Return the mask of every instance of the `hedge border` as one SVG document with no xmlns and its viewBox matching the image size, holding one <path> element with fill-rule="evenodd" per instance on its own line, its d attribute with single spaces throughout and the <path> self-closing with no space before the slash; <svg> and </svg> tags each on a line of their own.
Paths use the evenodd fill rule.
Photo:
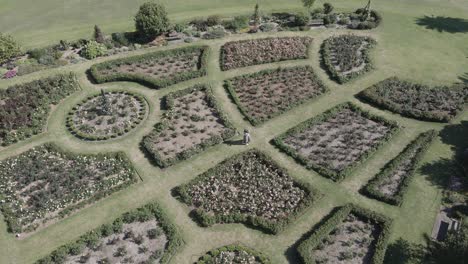
<svg viewBox="0 0 468 264">
<path fill-rule="evenodd" d="M 165 210 L 162 209 L 156 202 L 152 202 L 132 211 L 125 213 L 116 219 L 112 223 L 102 225 L 99 227 L 86 233 L 74 242 L 66 244 L 58 248 L 45 257 L 35 262 L 37 264 L 62 263 L 61 260 L 65 257 L 72 255 L 71 251 L 78 248 L 81 248 L 80 252 L 92 241 L 98 240 L 111 234 L 120 233 L 119 231 L 124 223 L 128 224 L 147 219 L 149 213 L 156 220 L 163 230 L 168 240 L 165 250 L 160 260 L 160 263 L 168 263 L 174 254 L 178 251 L 181 246 L 185 243 L 180 233 L 176 227 L 168 217 Z"/>
<path fill-rule="evenodd" d="M 135 56 L 112 60 L 91 66 L 89 71 L 91 75 L 97 83 L 101 83 L 119 81 L 126 81 L 135 82 L 154 88 L 159 89 L 181 82 L 201 77 L 207 75 L 207 69 L 208 57 L 210 50 L 209 46 L 190 46 L 188 47 L 178 48 L 167 50 L 153 52 Z M 101 69 L 114 66 L 120 63 L 135 63 L 144 60 L 174 56 L 190 53 L 195 51 L 199 51 L 201 52 L 198 70 L 194 71 L 180 73 L 172 78 L 157 78 L 149 77 L 143 74 L 123 73 L 104 75 L 99 72 Z"/>
<path fill-rule="evenodd" d="M 328 38 L 323 41 L 320 51 L 321 55 L 321 59 L 325 69 L 331 78 L 340 84 L 343 84 L 347 82 L 357 78 L 369 72 L 374 68 L 372 59 L 370 55 L 371 52 L 377 43 L 374 39 L 368 36 L 361 36 L 349 34 L 341 34 L 343 35 L 333 36 Z M 348 75 L 343 75 L 336 70 L 330 58 L 332 45 L 330 43 L 334 38 L 343 36 L 352 36 L 361 38 L 365 41 L 369 42 L 368 47 L 363 51 L 362 56 L 366 64 L 364 68 L 360 71 L 354 72 Z"/>
<path fill-rule="evenodd" d="M 119 159 L 126 164 L 126 168 L 132 172 L 133 176 L 130 180 L 114 188 L 105 190 L 96 194 L 88 199 L 73 205 L 71 205 L 58 212 L 58 216 L 54 219 L 62 219 L 72 214 L 87 205 L 92 204 L 102 199 L 128 187 L 138 181 L 138 174 L 132 163 L 125 153 L 122 151 L 106 153 L 88 154 L 82 154 L 69 151 L 53 143 L 49 142 L 27 150 L 17 155 L 10 157 L 4 160 L 11 159 L 23 154 L 37 147 L 44 147 L 52 151 L 58 152 L 69 157 L 88 156 L 86 157 L 92 156 L 98 158 L 114 158 Z M 11 214 L 7 204 L 4 203 L 0 205 L 0 210 L 1 210 L 8 228 L 8 232 L 24 232 L 26 231 L 14 229 L 14 227 L 17 222 L 17 218 Z M 38 228 L 34 228 L 31 232 L 36 230 Z"/>
<path fill-rule="evenodd" d="M 404 150 L 399 153 L 398 156 L 386 164 L 382 170 L 372 179 L 368 183 L 361 191 L 367 196 L 393 205 L 400 206 L 403 201 L 403 199 L 418 167 L 419 163 L 430 146 L 433 140 L 438 134 L 434 129 L 426 132 L 419 134 L 417 138 L 407 145 Z M 391 174 L 400 164 L 400 163 L 412 158 L 414 159 L 411 167 L 406 175 L 402 180 L 399 185 L 398 191 L 392 196 L 388 196 L 384 194 L 376 189 L 381 182 L 391 175 Z M 411 152 L 418 147 L 422 148 L 411 158 Z"/>
<path fill-rule="evenodd" d="M 219 170 L 227 164 L 235 163 L 240 158 L 249 153 L 254 153 L 266 162 L 277 168 L 277 170 L 291 177 L 295 185 L 306 193 L 306 195 L 303 201 L 288 217 L 278 221 L 269 221 L 257 216 L 251 216 L 238 213 L 227 215 L 212 215 L 203 211 L 202 209 L 196 209 L 192 210 L 195 220 L 204 227 L 208 227 L 215 224 L 230 223 L 241 223 L 251 227 L 260 229 L 266 233 L 277 234 L 282 231 L 297 218 L 301 216 L 305 209 L 309 207 L 317 200 L 321 198 L 322 194 L 308 183 L 298 180 L 289 175 L 286 170 L 270 157 L 261 151 L 256 149 L 251 149 L 232 156 L 224 160 L 187 183 L 178 186 L 174 188 L 173 195 L 181 201 L 189 206 L 192 206 L 191 197 L 189 193 L 190 186 L 211 177 L 215 176 Z"/>
<path fill-rule="evenodd" d="M 385 257 L 385 253 L 390 235 L 392 224 L 392 220 L 385 216 L 370 210 L 358 206 L 353 204 L 348 204 L 343 206 L 333 213 L 330 218 L 316 228 L 311 235 L 298 246 L 298 252 L 305 264 L 310 264 L 315 263 L 313 256 L 310 254 L 314 248 L 315 249 L 322 239 L 328 236 L 333 230 L 338 225 L 351 213 L 370 220 L 379 226 L 381 229 L 380 235 L 376 239 L 374 252 L 370 264 L 379 264 L 383 263 Z"/>
<path fill-rule="evenodd" d="M 219 144 L 236 135 L 236 130 L 233 124 L 229 120 L 227 116 L 218 103 L 215 98 L 211 87 L 203 84 L 199 84 L 194 86 L 193 86 L 186 89 L 173 92 L 165 96 L 163 100 L 163 105 L 166 111 L 168 112 L 172 110 L 174 106 L 174 99 L 191 93 L 197 91 L 202 91 L 206 93 L 208 104 L 209 106 L 214 108 L 219 117 L 226 129 L 221 135 L 214 136 L 182 152 L 178 153 L 175 157 L 168 159 L 162 158 L 158 151 L 154 149 L 150 142 L 151 138 L 159 136 L 160 133 L 169 126 L 168 122 L 164 120 L 155 125 L 153 131 L 144 137 L 142 141 L 142 146 L 151 157 L 156 164 L 161 168 L 165 168 L 192 157 L 193 156 L 200 153 L 209 147 Z"/>
<path fill-rule="evenodd" d="M 141 112 L 142 110 L 143 112 L 139 117 L 136 122 L 132 123 L 131 129 L 115 134 L 108 135 L 104 136 L 97 136 L 82 132 L 78 130 L 73 121 L 73 117 L 80 106 L 93 99 L 102 95 L 99 92 L 88 96 L 79 103 L 76 104 L 68 114 L 66 121 L 66 126 L 68 130 L 71 134 L 79 139 L 83 140 L 92 141 L 103 141 L 116 138 L 125 136 L 133 130 L 143 122 L 147 118 L 148 114 L 149 104 L 147 99 L 143 95 L 136 93 L 123 90 L 107 91 L 106 93 L 113 93 L 124 94 L 132 97 L 137 99 L 142 106 Z"/>
<path fill-rule="evenodd" d="M 283 37 L 271 37 L 261 38 L 247 39 L 227 42 L 222 45 L 220 51 L 220 67 L 221 71 L 226 71 L 245 68 L 248 67 L 259 65 L 268 64 L 286 61 L 304 60 L 309 58 L 311 56 L 309 55 L 312 45 L 314 39 L 309 36 L 285 36 Z M 290 59 L 276 59 L 272 61 L 259 63 L 248 65 L 241 67 L 230 68 L 226 68 L 225 63 L 225 47 L 226 45 L 251 42 L 252 41 L 258 41 L 276 39 L 287 39 L 289 38 L 300 38 L 310 41 L 307 45 L 305 53 L 306 53 L 306 57 L 301 57 Z"/>
<path fill-rule="evenodd" d="M 251 74 L 247 74 L 239 76 L 226 80 L 225 79 L 224 86 L 234 103 L 236 104 L 239 110 L 245 117 L 253 126 L 257 126 L 269 121 L 270 120 L 283 114 L 296 107 L 305 103 L 315 101 L 319 99 L 330 91 L 328 87 L 326 87 L 319 77 L 315 73 L 312 68 L 313 67 L 306 65 L 308 66 L 301 66 L 282 68 L 280 67 L 276 69 L 268 69 L 264 70 Z M 257 119 L 250 115 L 248 109 L 243 106 L 238 97 L 234 87 L 232 83 L 235 80 L 243 78 L 251 78 L 263 75 L 265 75 L 286 70 L 290 70 L 292 69 L 304 69 L 310 71 L 313 77 L 316 79 L 323 91 L 322 93 L 314 97 L 306 98 L 297 101 L 291 104 L 286 108 L 282 110 L 276 112 L 266 119 L 262 120 Z"/>
<path fill-rule="evenodd" d="M 464 105 L 457 106 L 457 111 L 453 116 L 447 115 L 443 117 L 439 117 L 429 112 L 420 112 L 419 114 L 416 112 L 411 110 L 407 111 L 403 110 L 399 105 L 376 94 L 376 91 L 380 85 L 384 84 L 391 80 L 407 83 L 414 85 L 412 82 L 400 79 L 394 76 L 386 79 L 375 84 L 362 91 L 356 95 L 357 98 L 367 103 L 382 109 L 388 110 L 406 117 L 412 118 L 424 121 L 441 122 L 448 122 L 459 114 L 459 112 L 463 111 Z M 460 89 L 465 91 L 465 106 L 468 100 L 468 86 L 465 85 L 449 87 L 445 86 L 441 87 L 430 87 L 423 85 L 426 89 L 434 90 L 432 89 L 441 89 L 445 90 L 456 89 Z"/>
<path fill-rule="evenodd" d="M 206 262 L 208 261 L 224 252 L 235 252 L 244 251 L 251 255 L 255 257 L 255 260 L 261 264 L 269 264 L 271 263 L 268 257 L 267 257 L 262 253 L 251 248 L 238 244 L 232 244 L 214 249 L 207 252 L 204 256 L 200 257 L 198 261 L 195 262 L 195 264 L 207 264 L 212 262 Z"/>
<path fill-rule="evenodd" d="M 342 180 L 353 172 L 355 168 L 369 158 L 373 154 L 383 145 L 391 139 L 400 129 L 398 123 L 394 121 L 391 121 L 362 109 L 350 102 L 346 102 L 338 105 L 316 116 L 309 119 L 290 129 L 272 140 L 272 144 L 304 166 L 308 169 L 311 169 L 326 177 L 338 182 Z M 312 126 L 325 121 L 343 109 L 348 108 L 355 112 L 360 112 L 364 117 L 377 122 L 381 122 L 385 125 L 390 128 L 389 132 L 377 143 L 359 157 L 360 158 L 339 172 L 336 172 L 331 169 L 325 167 L 311 162 L 302 156 L 292 148 L 286 145 L 283 141 L 286 137 L 300 132 Z"/>
</svg>

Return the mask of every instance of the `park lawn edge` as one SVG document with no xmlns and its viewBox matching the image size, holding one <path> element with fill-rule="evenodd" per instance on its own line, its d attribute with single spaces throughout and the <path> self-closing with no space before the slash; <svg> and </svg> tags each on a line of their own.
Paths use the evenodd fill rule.
<svg viewBox="0 0 468 264">
<path fill-rule="evenodd" d="M 173 196 L 188 206 L 192 206 L 192 199 L 189 193 L 190 186 L 211 177 L 216 176 L 217 171 L 223 169 L 224 165 L 236 162 L 240 158 L 248 153 L 252 152 L 259 156 L 264 161 L 269 163 L 283 173 L 291 177 L 295 185 L 306 193 L 306 195 L 303 200 L 295 210 L 287 217 L 281 220 L 275 222 L 266 220 L 260 217 L 245 215 L 241 213 L 235 213 L 227 215 L 211 215 L 198 208 L 192 210 L 194 220 L 204 227 L 209 227 L 218 224 L 241 223 L 247 226 L 275 235 L 281 232 L 290 224 L 304 213 L 304 211 L 324 195 L 310 184 L 292 177 L 285 168 L 280 165 L 265 153 L 257 149 L 251 149 L 232 156 L 222 161 L 196 177 L 192 180 L 184 184 L 178 186 L 173 189 Z"/>
<path fill-rule="evenodd" d="M 118 232 L 122 224 L 127 223 L 132 223 L 144 219 L 148 216 L 148 212 L 155 219 L 164 231 L 168 241 L 163 254 L 159 262 L 164 264 L 169 262 L 172 257 L 185 242 L 179 231 L 176 227 L 170 220 L 165 210 L 155 202 L 151 202 L 141 207 L 125 213 L 115 219 L 112 223 L 104 224 L 97 228 L 87 232 L 75 241 L 61 246 L 52 252 L 47 256 L 35 262 L 35 264 L 63 263 L 59 261 L 62 260 L 69 255 L 71 255 L 73 250 L 79 250 L 80 254 L 86 245 L 90 243 L 90 241 L 95 241 L 107 236 Z"/>
<path fill-rule="evenodd" d="M 128 187 L 138 181 L 138 174 L 131 161 L 123 151 L 119 151 L 106 153 L 101 153 L 87 154 L 77 153 L 66 150 L 54 143 L 49 142 L 38 146 L 39 147 L 44 147 L 70 157 L 83 156 L 93 156 L 99 158 L 116 158 L 120 159 L 127 169 L 131 171 L 133 176 L 130 180 L 112 188 L 104 190 L 91 197 L 88 199 L 81 201 L 76 204 L 67 207 L 58 212 L 58 217 L 54 218 L 51 224 L 76 212 L 87 205 L 97 202 L 102 199 Z M 0 206 L 0 210 L 2 213 L 7 226 L 7 231 L 12 232 L 21 231 L 15 229 L 15 223 L 17 223 L 17 219 L 11 214 L 7 204 L 3 203 Z M 5 160 L 17 157 L 37 147 L 34 147 L 14 156 L 9 157 Z M 32 233 L 38 229 L 36 228 L 31 231 Z"/>
<path fill-rule="evenodd" d="M 314 227 L 313 232 L 307 239 L 300 243 L 297 249 L 299 255 L 305 264 L 310 264 L 315 263 L 313 256 L 310 254 L 317 246 L 321 242 L 323 238 L 327 237 L 334 228 L 338 225 L 351 213 L 355 214 L 361 217 L 374 221 L 382 229 L 376 240 L 375 245 L 374 253 L 370 262 L 370 264 L 379 264 L 383 263 L 385 257 L 385 253 L 391 233 L 391 229 L 393 220 L 383 215 L 353 204 L 347 204 L 335 210 L 325 222 L 321 223 L 316 227 Z"/>
<path fill-rule="evenodd" d="M 386 143 L 391 140 L 396 133 L 400 131 L 400 127 L 396 121 L 389 120 L 365 110 L 350 102 L 345 102 L 327 110 L 326 111 L 299 124 L 277 137 L 273 139 L 271 143 L 280 149 L 281 151 L 290 156 L 300 164 L 301 164 L 307 168 L 313 170 L 326 177 L 334 181 L 339 182 L 348 176 L 357 168 L 359 164 L 363 163 L 368 159 L 379 149 Z M 389 132 L 380 140 L 367 151 L 362 154 L 356 161 L 352 163 L 340 172 L 336 172 L 323 166 L 307 161 L 307 159 L 303 157 L 292 148 L 286 145 L 283 141 L 288 136 L 302 131 L 313 125 L 321 123 L 341 110 L 347 107 L 354 111 L 361 113 L 364 117 L 374 121 L 382 122 L 383 123 L 390 128 Z"/>
<path fill-rule="evenodd" d="M 107 82 L 126 81 L 134 82 L 157 89 L 164 88 L 168 86 L 204 76 L 207 74 L 208 56 L 211 48 L 207 45 L 197 45 L 195 46 L 191 46 L 151 52 L 140 55 L 132 56 L 108 61 L 93 65 L 89 70 L 90 74 L 98 84 Z M 189 53 L 196 51 L 201 51 L 200 59 L 197 71 L 182 72 L 173 77 L 157 78 L 149 77 L 145 74 L 125 73 L 118 73 L 106 75 L 100 73 L 99 71 L 104 68 L 113 66 L 118 63 L 131 63 L 149 59 L 165 57 L 176 55 Z"/>
<path fill-rule="evenodd" d="M 158 151 L 152 149 L 151 142 L 147 142 L 152 137 L 156 137 L 165 129 L 169 126 L 168 122 L 164 120 L 156 124 L 151 132 L 144 137 L 141 144 L 145 151 L 149 154 L 152 159 L 159 167 L 164 168 L 168 167 L 190 158 L 202 152 L 209 147 L 219 144 L 236 135 L 236 129 L 229 119 L 227 115 L 220 106 L 215 97 L 212 88 L 208 85 L 202 84 L 198 84 L 194 86 L 168 94 L 163 99 L 163 106 L 168 113 L 174 106 L 174 99 L 186 95 L 195 91 L 204 91 L 206 94 L 208 103 L 210 107 L 214 108 L 226 129 L 221 135 L 214 136 L 184 151 L 177 153 L 175 157 L 167 159 L 162 158 Z"/>
<path fill-rule="evenodd" d="M 245 118 L 254 126 L 258 126 L 271 120 L 302 104 L 307 103 L 311 103 L 316 101 L 325 95 L 330 92 L 330 90 L 315 73 L 310 65 L 300 66 L 290 67 L 282 68 L 284 67 L 279 67 L 275 69 L 267 69 L 251 74 L 247 74 L 239 76 L 226 80 L 225 79 L 224 86 L 228 92 L 231 98 Z M 298 100 L 291 104 L 286 108 L 282 110 L 276 112 L 269 117 L 263 120 L 260 120 L 250 115 L 248 110 L 243 106 L 238 97 L 232 84 L 232 81 L 240 78 L 247 77 L 251 78 L 256 76 L 263 75 L 290 69 L 301 69 L 301 68 L 309 70 L 319 83 L 324 90 L 322 93 L 314 97 Z"/>
<path fill-rule="evenodd" d="M 104 136 L 96 136 L 85 133 L 80 131 L 75 125 L 73 121 L 73 117 L 78 109 L 81 105 L 96 97 L 100 96 L 100 93 L 96 93 L 89 95 L 81 101 L 75 105 L 69 113 L 66 119 L 66 126 L 68 131 L 74 136 L 81 140 L 90 141 L 103 141 L 120 137 L 124 136 L 130 132 L 138 126 L 147 118 L 148 114 L 149 104 L 147 99 L 141 94 L 124 90 L 112 90 L 105 93 L 120 93 L 135 97 L 143 103 L 142 111 L 144 111 L 143 115 L 139 117 L 137 121 L 131 125 L 131 129 L 125 129 L 125 131 L 120 133 Z"/>
<path fill-rule="evenodd" d="M 359 77 L 369 72 L 374 68 L 373 61 L 370 54 L 377 44 L 377 41 L 369 36 L 358 36 L 364 39 L 370 43 L 367 48 L 363 50 L 362 56 L 366 64 L 364 69 L 344 76 L 336 70 L 333 64 L 330 59 L 331 48 L 332 46 L 330 40 L 336 36 L 332 36 L 324 40 L 320 48 L 321 58 L 322 63 L 327 73 L 329 74 L 330 78 L 334 80 L 340 84 L 343 84 Z M 341 34 L 337 36 L 342 36 L 347 34 Z"/>
<path fill-rule="evenodd" d="M 269 264 L 271 263 L 269 259 L 262 253 L 249 247 L 239 244 L 231 244 L 225 246 L 210 250 L 204 255 L 199 258 L 200 259 L 195 262 L 195 264 L 205 264 L 209 261 L 221 254 L 223 252 L 229 252 L 244 251 L 255 257 L 255 260 L 261 264 Z"/>
<path fill-rule="evenodd" d="M 419 164 L 433 140 L 438 134 L 435 130 L 429 130 L 418 135 L 418 137 L 405 147 L 405 149 L 398 154 L 395 158 L 388 162 L 380 172 L 373 178 L 366 185 L 362 190 L 362 193 L 371 198 L 393 205 L 399 206 L 402 204 L 404 196 L 414 176 Z M 401 182 L 397 192 L 392 196 L 387 196 L 376 189 L 379 183 L 386 179 L 400 163 L 411 157 L 411 151 L 418 146 L 422 148 L 414 155 L 414 160 L 410 169 Z"/>
</svg>

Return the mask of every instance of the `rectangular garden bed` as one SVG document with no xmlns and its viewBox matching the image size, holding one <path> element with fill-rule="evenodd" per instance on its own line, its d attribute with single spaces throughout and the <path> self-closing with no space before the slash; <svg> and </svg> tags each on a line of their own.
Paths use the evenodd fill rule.
<svg viewBox="0 0 468 264">
<path fill-rule="evenodd" d="M 211 146 L 218 144 L 235 135 L 235 129 L 217 104 L 210 88 L 200 85 L 172 93 L 168 95 L 164 98 L 164 103 L 166 110 L 162 122 L 155 125 L 155 129 L 143 139 L 143 145 L 146 150 L 151 156 L 158 166 L 163 167 L 167 167 L 181 160 L 185 160 Z"/>
<path fill-rule="evenodd" d="M 91 66 L 90 72 L 94 79 L 99 83 L 118 81 L 133 81 L 156 88 L 160 88 L 206 75 L 206 66 L 208 53 L 209 49 L 208 46 L 191 46 L 193 47 L 182 48 L 155 52 L 121 59 L 113 60 Z"/>
<path fill-rule="evenodd" d="M 304 59 L 308 58 L 308 49 L 312 41 L 312 39 L 308 37 L 274 37 L 270 38 L 245 40 L 230 42 L 223 45 L 221 49 L 221 68 L 223 71 L 255 65 L 282 61 L 289 60 Z"/>
<path fill-rule="evenodd" d="M 87 204 L 102 198 L 135 182 L 137 177 L 130 162 L 123 153 L 116 153 L 89 155 L 84 155 L 67 152 L 52 144 L 46 144 L 34 148 L 17 156 L 9 158 L 0 162 L 0 194 L 2 198 L 0 206 L 8 226 L 9 231 L 17 233 L 26 233 L 31 232 L 60 218 Z"/>
<path fill-rule="evenodd" d="M 284 112 L 313 98 L 316 98 L 328 91 L 327 89 L 315 74 L 310 66 L 300 66 L 302 67 L 285 68 L 281 68 L 273 70 L 266 70 L 256 73 L 237 77 L 226 81 L 225 86 L 240 110 L 253 125 L 258 125 Z"/>
<path fill-rule="evenodd" d="M 308 168 L 313 169 L 325 176 L 330 178 L 335 181 L 341 180 L 350 173 L 355 166 L 364 160 L 384 143 L 389 140 L 398 129 L 396 122 L 389 121 L 365 111 L 350 103 L 344 103 L 302 123 L 286 132 L 273 140 L 273 143 L 289 155 Z"/>
</svg>

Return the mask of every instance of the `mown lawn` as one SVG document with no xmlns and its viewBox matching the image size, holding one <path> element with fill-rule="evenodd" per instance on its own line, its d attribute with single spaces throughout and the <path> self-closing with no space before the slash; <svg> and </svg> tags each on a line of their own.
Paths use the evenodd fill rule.
<svg viewBox="0 0 468 264">
<path fill-rule="evenodd" d="M 109 58 L 32 74 L 21 78 L 0 82 L 0 88 L 62 71 L 76 71 L 84 90 L 63 101 L 50 117 L 47 132 L 26 141 L 0 150 L 0 160 L 46 142 L 53 141 L 69 150 L 86 153 L 121 150 L 126 152 L 143 178 L 140 182 L 26 238 L 19 240 L 6 231 L 6 224 L 0 220 L 0 263 L 30 263 L 63 244 L 72 241 L 90 229 L 111 221 L 123 213 L 155 200 L 169 211 L 169 215 L 182 232 L 187 245 L 172 259 L 172 263 L 188 263 L 210 249 L 236 242 L 240 242 L 263 252 L 276 263 L 297 263 L 291 246 L 336 206 L 351 202 L 382 213 L 395 219 L 391 240 L 402 238 L 423 244 L 425 235 L 431 231 L 434 218 L 440 204 L 443 176 L 433 171 L 443 171 L 442 164 L 435 170 L 428 166 L 453 155 L 452 146 L 438 138 L 423 159 L 422 169 L 417 174 L 401 207 L 394 207 L 362 196 L 357 192 L 387 162 L 394 157 L 421 132 L 431 129 L 443 130 L 444 124 L 417 121 L 374 108 L 355 99 L 354 95 L 371 85 L 393 75 L 433 85 L 454 83 L 468 71 L 468 34 L 461 29 L 455 32 L 443 23 L 434 29 L 417 24 L 418 18 L 430 15 L 468 19 L 468 3 L 463 0 L 452 1 L 418 0 L 411 1 L 379 0 L 372 4 L 383 14 L 384 23 L 376 30 L 353 32 L 370 35 L 379 42 L 372 54 L 377 68 L 360 78 L 345 85 L 339 85 L 329 79 L 319 63 L 319 50 L 322 40 L 343 30 L 318 30 L 302 33 L 283 32 L 275 35 L 308 35 L 314 38 L 309 60 L 270 64 L 223 72 L 219 68 L 219 48 L 225 41 L 253 37 L 257 38 L 272 34 L 234 36 L 226 39 L 202 42 L 212 47 L 208 76 L 159 90 L 154 90 L 132 83 L 118 83 L 94 85 L 87 80 L 85 72 L 92 64 Z M 209 228 L 200 227 L 188 217 L 189 209 L 170 195 L 170 189 L 186 182 L 228 157 L 252 147 L 263 150 L 288 170 L 293 177 L 306 181 L 320 189 L 326 195 L 311 207 L 296 221 L 279 235 L 273 236 L 237 224 L 219 225 Z M 405 128 L 345 180 L 338 184 L 304 168 L 272 146 L 269 141 L 286 130 L 336 105 L 350 100 L 363 108 L 388 119 L 397 121 Z M 168 93 L 200 82 L 212 84 L 218 100 L 238 129 L 251 128 L 253 141 L 250 147 L 219 145 L 189 160 L 164 170 L 154 167 L 139 149 L 140 141 L 160 119 L 159 99 Z M 70 39 L 90 36 L 93 24 L 101 24 L 106 32 L 129 30 L 133 27 L 131 19 L 141 1 L 108 0 L 96 1 L 74 1 L 42 0 L 40 6 L 25 0 L 0 0 L 0 30 L 14 34 L 28 47 L 45 45 L 61 39 Z M 319 100 L 299 106 L 253 130 L 230 100 L 222 86 L 223 79 L 275 67 L 279 65 L 310 65 L 331 91 Z M 99 89 L 126 89 L 139 92 L 150 100 L 150 115 L 141 126 L 124 137 L 113 141 L 97 143 L 83 142 L 70 135 L 65 126 L 66 113 L 80 100 Z M 201 0 L 189 1 L 163 1 L 174 19 L 181 20 L 208 14 L 229 14 L 249 12 L 256 1 L 237 0 L 229 2 L 218 0 Z M 264 9 L 296 9 L 300 4 L 290 1 L 264 0 L 259 2 Z M 334 1 L 335 6 L 353 8 L 363 6 L 365 1 Z M 468 119 L 468 110 L 451 122 L 457 124 Z M 135 51 L 131 54 L 145 53 L 155 49 Z"/>
</svg>

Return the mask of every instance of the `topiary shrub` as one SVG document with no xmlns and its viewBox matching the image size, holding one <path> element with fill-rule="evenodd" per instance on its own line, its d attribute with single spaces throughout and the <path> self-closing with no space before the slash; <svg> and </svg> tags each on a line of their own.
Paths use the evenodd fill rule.
<svg viewBox="0 0 468 264">
<path fill-rule="evenodd" d="M 168 16 L 164 6 L 160 4 L 151 2 L 147 2 L 141 5 L 139 10 L 135 17 L 135 25 L 136 29 L 140 36 L 145 39 L 150 39 L 162 34 L 168 30 L 170 25 Z"/>
<path fill-rule="evenodd" d="M 5 35 L 1 33 L 0 34 L 0 64 L 1 64 L 11 59 L 20 55 L 21 55 L 21 49 L 18 43 L 9 35 Z"/>
<path fill-rule="evenodd" d="M 84 47 L 79 54 L 83 57 L 90 60 L 98 57 L 103 56 L 107 54 L 107 49 L 105 45 L 97 42 L 95 41 L 89 41 Z"/>
</svg>

